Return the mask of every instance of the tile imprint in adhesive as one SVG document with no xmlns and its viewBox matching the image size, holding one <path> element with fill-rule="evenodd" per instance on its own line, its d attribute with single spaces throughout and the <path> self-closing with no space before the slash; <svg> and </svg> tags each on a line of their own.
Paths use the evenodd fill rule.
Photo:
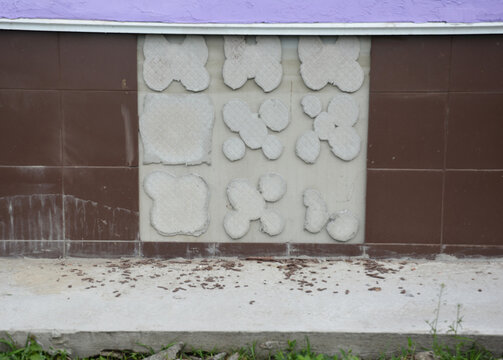
<svg viewBox="0 0 503 360">
<path fill-rule="evenodd" d="M 170 85 L 173 80 L 181 82 L 184 87 L 188 90 L 197 92 L 208 88 L 210 81 L 210 76 L 205 67 L 208 57 L 208 49 L 204 37 L 191 35 L 186 36 L 181 44 L 173 43 L 169 41 L 162 35 L 146 35 L 143 50 L 145 60 L 143 66 L 143 75 L 145 82 L 150 89 L 157 91 L 163 91 Z"/>
<path fill-rule="evenodd" d="M 344 92 L 355 92 L 362 86 L 364 79 L 364 73 L 360 65 L 357 61 L 360 51 L 360 45 L 358 37 L 348 36 L 340 36 L 335 43 L 324 43 L 319 36 L 310 36 L 308 37 L 300 37 L 298 47 L 298 53 L 301 63 L 300 72 L 306 86 L 313 90 L 319 90 L 325 87 L 329 83 L 337 87 Z"/>
<path fill-rule="evenodd" d="M 157 171 L 148 175 L 144 182 L 144 188 L 146 192 L 153 200 L 153 206 L 150 213 L 150 220 L 153 227 L 161 234 L 167 236 L 172 236 L 180 234 L 198 236 L 204 233 L 207 229 L 210 219 L 208 208 L 209 204 L 209 189 L 207 184 L 203 178 L 195 174 L 191 174 L 179 177 L 174 176 L 167 172 L 163 171 Z"/>
<path fill-rule="evenodd" d="M 144 108 L 140 118 L 140 131 L 144 147 L 144 156 L 143 160 L 144 164 L 154 163 L 194 165 L 211 162 L 210 151 L 211 153 L 212 132 L 214 121 L 214 110 L 209 96 L 203 94 L 183 95 L 153 94 L 146 94 L 144 102 Z"/>
<path fill-rule="evenodd" d="M 271 202 L 275 202 L 281 199 L 286 192 L 286 182 L 279 174 L 269 173 L 261 176 L 259 180 L 259 191 L 246 179 L 235 179 L 230 182 L 227 187 L 227 197 L 233 209 L 226 214 L 224 218 L 224 228 L 227 234 L 233 239 L 238 239 L 244 236 L 249 231 L 250 225 L 250 221 L 256 220 L 260 220 L 261 227 L 260 230 L 268 235 L 273 236 L 280 234 L 283 230 L 285 226 L 285 221 L 281 215 L 274 209 L 267 208 L 266 201 Z"/>
<path fill-rule="evenodd" d="M 277 136 L 269 134 L 267 128 L 277 132 L 284 130 L 290 123 L 288 108 L 280 101 L 275 99 L 268 99 L 261 104 L 258 114 L 252 113 L 250 109 L 246 103 L 240 100 L 232 100 L 225 104 L 222 111 L 224 122 L 231 131 L 238 132 L 244 143 L 251 149 L 261 149 L 268 160 L 277 160 L 283 151 L 283 145 Z M 240 159 L 244 156 L 244 151 L 240 149 L 240 144 L 234 140 L 228 139 L 223 145 L 223 151 L 225 155 L 229 160 L 234 161 Z"/>
<path fill-rule="evenodd" d="M 248 79 L 254 78 L 256 83 L 266 92 L 270 92 L 279 86 L 281 82 L 283 71 L 281 63 L 282 52 L 280 39 L 276 36 L 255 36 L 256 44 L 247 43 L 245 36 L 224 36 L 224 44 L 225 60 L 222 71 L 224 82 L 229 87 L 234 90 L 241 88 Z"/>
<path fill-rule="evenodd" d="M 309 94 L 304 96 L 301 102 L 302 107 L 308 116 L 315 117 L 313 124 L 314 131 L 309 131 L 300 136 L 296 144 L 296 155 L 307 163 L 314 163 L 319 155 L 320 149 L 319 140 L 327 140 L 334 155 L 345 161 L 350 161 L 357 157 L 361 148 L 361 140 L 359 135 L 353 127 L 358 120 L 359 110 L 357 103 L 350 95 L 336 95 L 330 102 L 326 113 L 321 111 L 321 102 L 315 95 Z"/>
<path fill-rule="evenodd" d="M 354 238 L 358 231 L 358 220 L 349 210 L 345 209 L 334 213 L 330 215 L 326 204 L 319 191 L 309 188 L 304 191 L 303 198 L 304 205 L 306 208 L 304 229 L 312 233 L 319 233 L 326 225 L 326 229 L 331 238 L 340 242 L 346 242 Z"/>
</svg>

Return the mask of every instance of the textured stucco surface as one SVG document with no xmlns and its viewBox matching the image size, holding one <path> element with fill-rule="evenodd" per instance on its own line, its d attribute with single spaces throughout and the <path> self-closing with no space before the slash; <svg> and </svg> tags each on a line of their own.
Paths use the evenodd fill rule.
<svg viewBox="0 0 503 360">
<path fill-rule="evenodd" d="M 362 0 L 351 1 L 339 0 L 314 0 L 310 1 L 292 0 L 234 0 L 230 1 L 210 0 L 173 0 L 169 1 L 153 0 L 146 0 L 139 2 L 135 0 L 110 0 L 105 2 L 98 0 L 69 1 L 61 0 L 33 0 L 13 1 L 1 0 L 0 5 L 0 16 L 6 18 L 39 18 L 155 22 L 180 23 L 305 23 L 330 22 L 341 23 L 364 22 L 462 22 L 466 23 L 503 21 L 503 5 L 500 0 L 396 0 L 392 1 Z"/>
</svg>

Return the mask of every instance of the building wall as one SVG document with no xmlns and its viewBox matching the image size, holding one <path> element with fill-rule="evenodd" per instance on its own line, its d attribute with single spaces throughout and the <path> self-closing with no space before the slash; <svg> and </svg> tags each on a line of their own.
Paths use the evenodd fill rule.
<svg viewBox="0 0 503 360">
<path fill-rule="evenodd" d="M 437 22 L 460 23 L 494 22 L 503 21 L 503 8 L 499 0 L 459 0 L 455 1 L 439 0 L 424 0 L 420 1 L 406 0 L 383 1 L 367 0 L 352 1 L 338 0 L 313 0 L 309 1 L 293 0 L 236 0 L 228 1 L 206 0 L 174 0 L 168 1 L 152 0 L 142 1 L 140 7 L 136 0 L 110 0 L 106 2 L 95 0 L 87 0 L 76 2 L 61 0 L 44 1 L 40 0 L 30 0 L 21 2 L 0 1 L 0 12 L 4 18 L 12 19 L 25 18 L 95 20 L 180 23 L 354 23 L 377 22 L 405 22 L 418 23 Z"/>
<path fill-rule="evenodd" d="M 0 59 L 0 256 L 142 256 L 154 257 L 237 256 L 300 256 L 369 255 L 373 257 L 403 256 L 428 257 L 443 253 L 459 256 L 502 256 L 503 252 L 503 155 L 499 139 L 503 131 L 503 49 L 501 36 L 417 37 L 373 37 L 371 46 L 370 85 L 365 235 L 362 244 L 263 242 L 143 242 L 139 237 L 139 211 L 137 70 L 137 37 L 133 35 L 39 33 L 2 31 L 0 41 L 4 47 Z"/>
</svg>

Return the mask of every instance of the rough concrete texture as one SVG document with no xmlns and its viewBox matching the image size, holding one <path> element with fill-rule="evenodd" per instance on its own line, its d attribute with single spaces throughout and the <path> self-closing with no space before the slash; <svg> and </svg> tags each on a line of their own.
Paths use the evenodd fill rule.
<svg viewBox="0 0 503 360">
<path fill-rule="evenodd" d="M 166 171 L 157 171 L 148 175 L 144 182 L 144 188 L 146 192 L 153 200 L 153 206 L 150 212 L 150 218 L 152 226 L 161 234 L 167 236 L 172 236 L 180 234 L 198 236 L 205 232 L 208 226 L 210 219 L 208 208 L 210 196 L 208 185 L 200 176 L 193 174 L 186 175 L 179 177 L 174 176 Z"/>
<path fill-rule="evenodd" d="M 180 81 L 187 90 L 194 91 L 201 91 L 207 88 L 210 82 L 210 76 L 205 67 L 208 57 L 208 50 L 203 36 L 188 35 L 181 44 L 170 42 L 162 35 L 146 35 L 143 51 L 145 58 L 143 73 L 144 79 L 147 85 L 152 89 L 158 91 L 162 91 L 167 88 L 173 80 Z"/>
<path fill-rule="evenodd" d="M 308 37 L 300 37 L 298 49 L 299 56 L 301 63 L 300 72 L 306 86 L 313 90 L 319 90 L 325 87 L 329 83 L 337 87 L 344 92 L 355 92 L 362 86 L 364 79 L 364 72 L 357 60 L 360 52 L 360 45 L 358 37 L 348 36 L 342 36 L 338 38 L 336 42 L 324 42 L 319 36 L 310 36 Z"/>
<path fill-rule="evenodd" d="M 281 37 L 283 77 L 280 86 L 267 95 L 254 81 L 247 81 L 239 90 L 233 90 L 223 83 L 222 71 L 225 60 L 223 36 L 205 36 L 209 54 L 206 68 L 211 76 L 210 86 L 201 93 L 210 96 L 215 113 L 211 147 L 211 166 L 204 164 L 187 167 L 182 164 L 169 166 L 169 173 L 178 176 L 195 173 L 204 178 L 210 189 L 211 197 L 209 208 L 211 219 L 207 231 L 198 237 L 183 235 L 168 238 L 161 235 L 151 226 L 149 216 L 153 200 L 140 188 L 140 231 L 142 241 L 199 242 L 272 242 L 286 242 L 333 243 L 334 241 L 326 231 L 311 233 L 304 229 L 305 211 L 302 198 L 305 189 L 314 188 L 320 191 L 332 212 L 349 209 L 360 220 L 360 229 L 355 237 L 348 243 L 362 243 L 364 235 L 366 163 L 369 83 L 368 76 L 370 61 L 370 38 L 360 38 L 360 54 L 358 61 L 366 73 L 361 89 L 350 95 L 358 104 L 360 110 L 357 123 L 353 126 L 363 141 L 361 151 L 353 161 L 346 162 L 333 155 L 328 142 L 317 139 L 320 151 L 315 163 L 308 165 L 295 154 L 295 144 L 300 135 L 313 128 L 313 120 L 303 112 L 301 102 L 305 95 L 312 92 L 305 85 L 299 73 L 300 63 L 298 56 L 298 37 Z M 250 222 L 250 229 L 240 240 L 234 240 L 227 235 L 222 225 L 230 206 L 226 194 L 226 187 L 232 179 L 243 178 L 251 180 L 256 189 L 260 175 L 273 172 L 280 175 L 288 182 L 288 190 L 280 201 L 272 206 L 284 216 L 285 224 L 283 232 L 274 238 L 260 231 L 260 221 Z M 290 121 L 287 127 L 281 133 L 268 129 L 269 135 L 274 136 L 283 144 L 282 156 L 271 162 L 262 151 L 246 149 L 246 155 L 239 161 L 229 161 L 222 150 L 225 140 L 238 136 L 223 122 L 223 106 L 233 99 L 239 100 L 247 105 L 251 112 L 258 112 L 262 104 L 270 99 L 277 99 L 288 108 Z M 143 81 L 143 37 L 138 38 L 138 97 L 140 116 L 144 108 L 143 104 L 145 93 L 153 93 Z M 341 93 L 335 86 L 327 86 L 315 94 L 322 103 L 322 109 L 326 111 L 331 100 Z M 166 169 L 166 165 L 140 163 L 140 184 L 150 172 Z M 173 82 L 162 94 L 177 95 L 187 95 L 187 90 L 178 82 Z M 182 42 L 184 37 L 167 36 L 169 42 Z M 139 147 L 140 159 L 145 159 L 143 143 Z"/>
<path fill-rule="evenodd" d="M 214 112 L 210 97 L 204 94 L 188 95 L 148 94 L 144 98 L 143 108 L 139 122 L 140 132 L 144 148 L 143 163 L 155 163 L 193 165 L 212 162 L 210 155 L 212 144 L 212 131 L 214 123 Z"/>
<path fill-rule="evenodd" d="M 281 43 L 279 37 L 275 36 L 255 36 L 255 43 L 247 42 L 245 36 L 224 36 L 224 50 L 226 59 L 224 63 L 222 72 L 224 83 L 232 89 L 235 90 L 243 86 L 248 79 L 254 78 L 257 85 L 261 87 L 264 92 L 270 92 L 279 86 L 281 82 L 283 70 L 281 63 Z"/>
<path fill-rule="evenodd" d="M 491 350 L 501 353 L 503 349 L 503 314 L 501 302 L 503 295 L 503 260 L 451 261 L 447 260 L 427 261 L 396 260 L 392 261 L 311 259 L 289 259 L 238 260 L 229 259 L 160 261 L 152 259 L 107 260 L 97 259 L 36 260 L 28 259 L 3 259 L 0 263 L 0 334 L 7 330 L 21 343 L 28 332 L 36 333 L 45 345 L 72 350 L 73 355 L 83 356 L 95 354 L 104 349 L 142 349 L 137 342 L 150 345 L 157 349 L 168 343 L 183 341 L 188 346 L 225 350 L 257 342 L 257 350 L 263 353 L 285 347 L 287 339 L 296 339 L 303 345 L 307 334 L 314 350 L 329 353 L 351 348 L 355 353 L 367 356 L 378 356 L 382 352 L 396 351 L 406 345 L 408 335 L 423 345 L 431 342 L 429 322 L 433 321 L 439 309 L 437 332 L 443 335 L 456 320 L 458 304 L 462 318 L 460 334 L 478 339 Z"/>
</svg>

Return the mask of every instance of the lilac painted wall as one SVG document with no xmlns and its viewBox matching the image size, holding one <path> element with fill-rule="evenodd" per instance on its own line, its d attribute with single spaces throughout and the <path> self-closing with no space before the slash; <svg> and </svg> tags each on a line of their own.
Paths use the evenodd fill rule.
<svg viewBox="0 0 503 360">
<path fill-rule="evenodd" d="M 466 23 L 503 21 L 503 0 L 16 0 L 0 0 L 0 18 L 42 18 L 65 19 L 164 22 L 177 23 L 303 23 L 328 22 L 342 23 L 353 22 L 462 22 Z"/>
</svg>

